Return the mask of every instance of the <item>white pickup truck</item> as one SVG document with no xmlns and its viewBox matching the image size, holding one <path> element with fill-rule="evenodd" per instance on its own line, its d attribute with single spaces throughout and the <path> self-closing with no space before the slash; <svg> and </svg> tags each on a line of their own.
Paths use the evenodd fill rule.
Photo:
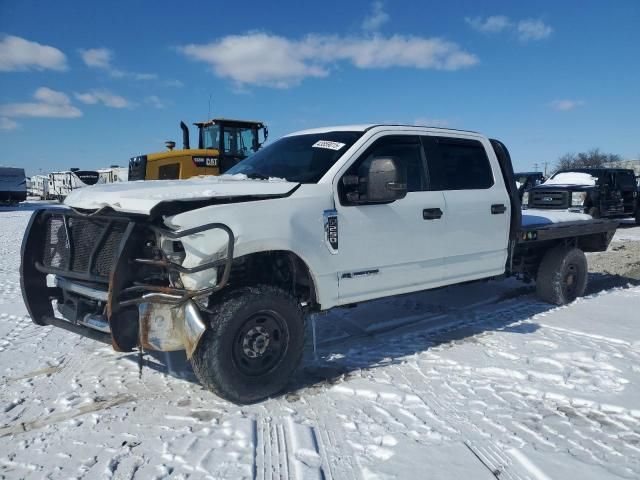
<svg viewBox="0 0 640 480">
<path fill-rule="evenodd" d="M 528 211 L 522 216 L 508 151 L 502 143 L 468 131 L 397 125 L 354 125 L 308 130 L 285 136 L 231 169 L 227 175 L 178 181 L 153 181 L 94 186 L 75 191 L 64 202 L 71 208 L 36 210 L 23 240 L 21 274 L 23 297 L 35 324 L 50 324 L 110 342 L 118 352 L 140 348 L 164 351 L 185 350 L 201 383 L 224 398 L 240 403 L 254 402 L 282 391 L 301 359 L 308 314 L 372 299 L 506 275 L 536 281 L 540 298 L 561 305 L 584 293 L 587 280 L 587 263 L 583 251 L 606 251 L 618 222 L 592 219 L 588 215 Z"/>
</svg>

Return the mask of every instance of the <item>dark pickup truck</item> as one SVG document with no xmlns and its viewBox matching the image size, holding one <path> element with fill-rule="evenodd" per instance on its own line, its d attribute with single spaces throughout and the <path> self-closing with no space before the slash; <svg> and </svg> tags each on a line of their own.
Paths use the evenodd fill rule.
<svg viewBox="0 0 640 480">
<path fill-rule="evenodd" d="M 526 208 L 566 210 L 589 214 L 595 218 L 618 218 L 634 216 L 637 224 L 640 224 L 640 201 L 634 171 L 629 169 L 599 168 L 580 168 L 582 169 L 562 170 L 553 175 L 548 181 L 531 189 L 523 195 L 522 204 Z"/>
</svg>

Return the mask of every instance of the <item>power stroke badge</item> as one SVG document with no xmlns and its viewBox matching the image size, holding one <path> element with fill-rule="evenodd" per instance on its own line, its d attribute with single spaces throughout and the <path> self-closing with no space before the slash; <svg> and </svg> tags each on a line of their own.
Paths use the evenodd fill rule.
<svg viewBox="0 0 640 480">
<path fill-rule="evenodd" d="M 326 210 L 323 212 L 324 220 L 325 242 L 329 250 L 332 254 L 338 254 L 338 241 L 339 237 L 338 232 L 338 216 L 337 212 L 334 208 L 333 210 Z"/>
</svg>

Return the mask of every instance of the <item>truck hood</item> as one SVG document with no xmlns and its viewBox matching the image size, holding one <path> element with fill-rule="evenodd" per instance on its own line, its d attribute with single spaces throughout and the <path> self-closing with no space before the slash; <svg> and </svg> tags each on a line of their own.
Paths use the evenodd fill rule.
<svg viewBox="0 0 640 480">
<path fill-rule="evenodd" d="M 157 205 L 167 202 L 194 202 L 220 199 L 241 201 L 284 196 L 296 188 L 299 184 L 280 179 L 259 180 L 249 179 L 243 174 L 236 175 L 208 176 L 197 177 L 185 180 L 159 180 L 124 182 L 115 184 L 97 185 L 74 190 L 67 198 L 64 203 L 72 208 L 92 210 L 108 207 L 121 212 L 149 215 Z"/>
</svg>

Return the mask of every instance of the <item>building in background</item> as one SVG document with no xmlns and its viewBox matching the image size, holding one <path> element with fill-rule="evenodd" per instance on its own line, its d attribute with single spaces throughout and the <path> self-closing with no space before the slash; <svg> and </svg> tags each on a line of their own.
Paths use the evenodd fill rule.
<svg viewBox="0 0 640 480">
<path fill-rule="evenodd" d="M 633 160 L 629 159 L 630 160 L 623 160 L 615 162 L 610 162 L 604 165 L 607 167 L 616 168 L 633 169 L 636 176 L 640 176 L 640 159 Z"/>
</svg>

